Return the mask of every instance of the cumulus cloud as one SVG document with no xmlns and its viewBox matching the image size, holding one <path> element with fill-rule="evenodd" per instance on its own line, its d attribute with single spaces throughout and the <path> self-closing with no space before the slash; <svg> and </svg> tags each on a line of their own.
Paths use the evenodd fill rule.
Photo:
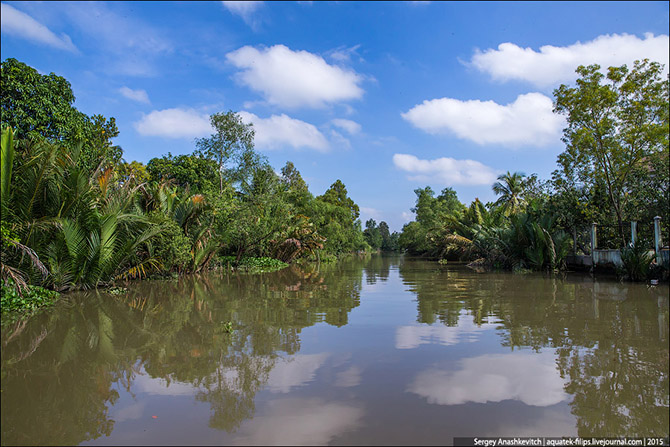
<svg viewBox="0 0 670 447">
<path fill-rule="evenodd" d="M 651 33 L 646 33 L 642 39 L 634 35 L 624 34 L 602 35 L 585 43 L 577 42 L 571 45 L 562 47 L 547 45 L 541 47 L 539 52 L 529 48 L 523 48 L 510 42 L 502 43 L 496 49 L 476 50 L 470 63 L 479 70 L 489 74 L 493 79 L 502 81 L 517 80 L 529 82 L 540 87 L 547 87 L 574 80 L 577 76 L 574 71 L 580 65 L 598 64 L 604 68 L 626 64 L 631 66 L 634 61 L 646 58 L 665 64 L 667 73 L 669 57 L 669 40 L 668 35 L 655 36 Z"/>
<path fill-rule="evenodd" d="M 484 185 L 491 184 L 497 179 L 497 173 L 491 168 L 479 162 L 472 160 L 457 160 L 452 158 L 444 157 L 432 160 L 422 160 L 413 155 L 407 154 L 394 154 L 393 161 L 396 167 L 415 175 L 408 176 L 408 180 L 426 183 L 437 183 L 450 186 L 455 185 Z"/>
<path fill-rule="evenodd" d="M 255 144 L 258 149 L 266 149 L 270 150 L 288 146 L 295 148 L 308 148 L 323 152 L 329 150 L 329 143 L 325 136 L 313 125 L 297 119 L 292 118 L 284 114 L 278 115 L 273 115 L 269 118 L 260 118 L 254 114 L 244 111 L 238 113 L 246 123 L 252 123 L 255 131 Z"/>
<path fill-rule="evenodd" d="M 354 121 L 346 119 L 334 119 L 330 121 L 334 125 L 344 130 L 351 135 L 359 134 L 361 130 L 361 125 Z"/>
<path fill-rule="evenodd" d="M 148 95 L 146 91 L 141 89 L 135 90 L 131 89 L 125 86 L 119 89 L 119 92 L 125 97 L 134 101 L 142 103 L 149 104 L 150 102 Z"/>
<path fill-rule="evenodd" d="M 540 354 L 532 353 L 494 354 L 468 358 L 460 361 L 460 369 L 456 371 L 446 371 L 442 369 L 432 369 L 419 373 L 407 391 L 417 394 L 427 399 L 429 403 L 444 405 L 456 405 L 468 402 L 484 403 L 489 402 L 498 402 L 510 399 L 517 400 L 529 405 L 542 407 L 554 405 L 567 399 L 568 395 L 564 391 L 564 382 L 556 368 L 554 355 L 546 351 Z"/>
<path fill-rule="evenodd" d="M 166 138 L 186 138 L 203 137 L 212 131 L 208 115 L 199 112 L 193 109 L 171 108 L 172 109 L 156 110 L 145 115 L 138 121 L 133 124 L 138 133 L 145 136 L 158 136 Z"/>
<path fill-rule="evenodd" d="M 469 100 L 465 101 L 449 98 L 427 100 L 402 114 L 403 118 L 418 128 L 432 134 L 452 133 L 459 138 L 469 140 L 481 145 L 496 144 L 510 147 L 527 146 L 541 146 L 559 142 L 565 118 L 552 112 L 553 105 L 551 98 L 539 93 L 529 93 L 518 96 L 514 102 L 506 105 L 500 105 L 493 101 Z"/>
<path fill-rule="evenodd" d="M 5 3 L 0 3 L 0 11 L 1 21 L 0 26 L 2 33 L 11 35 L 55 48 L 72 52 L 79 52 L 72 42 L 69 36 L 63 33 L 59 37 L 45 26 L 28 15 Z"/>
<path fill-rule="evenodd" d="M 328 104 L 360 98 L 364 93 L 358 84 L 364 79 L 355 72 L 326 63 L 322 57 L 305 51 L 294 51 L 283 45 L 276 45 L 269 48 L 259 50 L 247 45 L 226 55 L 227 60 L 242 71 L 237 76 L 239 82 L 262 94 L 270 104 L 291 108 L 307 107 L 320 108 Z"/>
</svg>

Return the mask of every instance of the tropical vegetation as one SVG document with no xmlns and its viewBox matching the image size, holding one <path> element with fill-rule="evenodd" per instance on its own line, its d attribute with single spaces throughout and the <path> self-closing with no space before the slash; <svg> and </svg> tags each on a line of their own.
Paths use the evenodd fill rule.
<svg viewBox="0 0 670 447">
<path fill-rule="evenodd" d="M 499 176 L 492 189 L 498 197 L 495 202 L 483 204 L 477 198 L 467 207 L 459 202 L 452 188 L 445 188 L 437 198 L 430 187 L 416 190 L 415 220 L 405 225 L 399 239 L 400 248 L 410 253 L 442 259 L 442 263 L 457 260 L 471 262 L 478 266 L 523 270 L 556 270 L 564 268 L 567 254 L 588 252 L 588 243 L 583 240 L 593 222 L 599 224 L 599 247 L 621 248 L 623 266 L 620 276 L 639 281 L 659 272 L 648 252 L 653 233 L 651 226 L 655 216 L 661 216 L 662 240 L 669 241 L 668 227 L 670 191 L 668 78 L 662 79 L 663 65 L 645 60 L 635 62 L 633 67 L 611 67 L 602 75 L 599 65 L 579 66 L 576 71 L 579 76 L 575 86 L 562 85 L 554 91 L 554 112 L 566 116 L 567 124 L 562 137 L 567 149 L 558 156 L 557 167 L 550 180 L 541 181 L 536 174 L 528 176 L 520 172 L 508 172 Z M 630 221 L 640 222 L 637 242 L 630 240 Z"/>
<path fill-rule="evenodd" d="M 212 136 L 197 140 L 192 153 L 174 156 L 169 152 L 144 164 L 123 159 L 123 150 L 111 142 L 118 134 L 114 118 L 84 115 L 73 106 L 75 98 L 68 80 L 54 74 L 41 75 L 33 68 L 12 58 L 1 63 L 2 125 L 2 256 L 1 269 L 3 290 L 12 288 L 20 298 L 37 290 L 63 291 L 112 285 L 117 280 L 195 273 L 218 267 L 264 270 L 280 268 L 300 259 L 331 259 L 354 251 L 393 249 L 387 223 L 380 223 L 381 238 L 363 232 L 359 218 L 359 208 L 349 196 L 343 181 L 337 180 L 322 195 L 314 197 L 295 166 L 288 161 L 279 175 L 254 148 L 254 128 L 233 111 L 212 114 Z"/>
</svg>

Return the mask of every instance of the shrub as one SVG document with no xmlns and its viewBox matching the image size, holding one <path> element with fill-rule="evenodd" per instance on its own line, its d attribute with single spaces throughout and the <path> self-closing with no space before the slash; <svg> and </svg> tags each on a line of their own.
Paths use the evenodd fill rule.
<svg viewBox="0 0 670 447">
<path fill-rule="evenodd" d="M 650 265 L 654 257 L 653 252 L 645 248 L 646 244 L 638 242 L 636 245 L 632 243 L 621 250 L 621 259 L 624 267 L 619 272 L 619 276 L 635 281 L 640 281 L 644 280 L 648 277 L 650 270 Z"/>
<path fill-rule="evenodd" d="M 177 270 L 181 270 L 182 266 L 189 265 L 191 258 L 190 250 L 191 248 L 191 241 L 184 233 L 181 227 L 172 219 L 159 212 L 151 212 L 150 219 L 154 224 L 161 225 L 162 229 L 152 240 L 153 255 L 159 260 L 163 267 L 163 272 L 168 273 Z"/>
</svg>

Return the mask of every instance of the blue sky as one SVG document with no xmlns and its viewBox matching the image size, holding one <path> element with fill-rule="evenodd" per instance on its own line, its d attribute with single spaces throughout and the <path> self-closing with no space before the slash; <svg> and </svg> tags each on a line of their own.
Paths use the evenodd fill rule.
<svg viewBox="0 0 670 447">
<path fill-rule="evenodd" d="M 564 120 L 551 112 L 552 91 L 562 83 L 574 83 L 574 69 L 581 64 L 619 65 L 648 57 L 668 65 L 669 2 L 68 2 L 2 2 L 1 59 L 13 57 L 45 73 L 53 72 L 71 81 L 79 111 L 115 117 L 121 134 L 114 141 L 123 147 L 125 159 L 145 162 L 163 155 L 192 153 L 195 138 L 209 135 L 208 114 L 230 110 L 239 112 L 256 127 L 256 146 L 278 172 L 288 159 L 296 165 L 315 195 L 321 194 L 339 177 L 361 209 L 361 219 L 386 220 L 394 231 L 413 218 L 414 189 L 429 185 L 437 192 L 450 185 L 466 205 L 477 197 L 484 202 L 496 199 L 490 187 L 500 173 L 517 171 L 549 178 L 564 144 L 560 140 Z"/>
</svg>

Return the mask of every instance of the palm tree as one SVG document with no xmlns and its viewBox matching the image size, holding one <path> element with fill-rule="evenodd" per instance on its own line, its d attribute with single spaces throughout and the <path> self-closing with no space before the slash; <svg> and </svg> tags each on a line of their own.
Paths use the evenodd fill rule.
<svg viewBox="0 0 670 447">
<path fill-rule="evenodd" d="M 525 174 L 518 172 L 513 173 L 508 172 L 498 177 L 498 181 L 493 184 L 492 188 L 495 193 L 500 196 L 494 204 L 501 207 L 505 215 L 515 214 L 522 209 L 526 202 L 523 196 L 525 191 L 524 179 Z"/>
<path fill-rule="evenodd" d="M 142 248 L 161 228 L 151 225 L 136 204 L 137 187 L 110 183 L 111 170 L 98 171 L 92 176 L 78 162 L 81 146 L 68 147 L 39 140 L 18 140 L 17 151 L 3 137 L 2 166 L 4 171 L 2 193 L 3 235 L 3 254 L 17 252 L 19 264 L 7 265 L 3 256 L 2 275 L 16 280 L 20 275 L 27 282 L 41 284 L 59 290 L 83 287 L 94 287 L 107 283 L 120 273 L 135 276 L 147 266 L 155 266 L 156 260 L 143 256 Z M 10 172 L 8 160 L 15 156 L 18 162 L 14 164 L 15 172 Z"/>
</svg>

